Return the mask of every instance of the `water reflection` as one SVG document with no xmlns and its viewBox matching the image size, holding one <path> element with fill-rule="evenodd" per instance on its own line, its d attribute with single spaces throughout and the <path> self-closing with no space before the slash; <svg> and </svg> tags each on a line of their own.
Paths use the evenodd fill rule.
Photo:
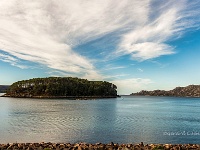
<svg viewBox="0 0 200 150">
<path fill-rule="evenodd" d="M 98 100 L 94 101 L 88 100 L 79 101 L 67 100 L 60 100 L 20 99 L 6 98 L 0 97 L 0 137 L 1 143 L 12 142 L 50 142 L 87 142 L 94 143 L 99 142 L 108 143 L 112 141 L 118 143 L 138 143 L 142 141 L 148 143 L 194 143 L 200 140 L 200 136 L 182 135 L 170 136 L 163 133 L 200 131 L 199 123 L 200 121 L 200 116 L 198 115 L 200 111 L 200 99 L 173 98 L 143 97 L 126 97 L 122 100 L 121 98 L 116 99 Z"/>
</svg>

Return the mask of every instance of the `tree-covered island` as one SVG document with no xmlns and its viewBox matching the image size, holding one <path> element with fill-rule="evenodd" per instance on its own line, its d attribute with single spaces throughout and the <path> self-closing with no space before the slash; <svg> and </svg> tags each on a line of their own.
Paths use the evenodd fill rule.
<svg viewBox="0 0 200 150">
<path fill-rule="evenodd" d="M 88 81 L 87 79 L 83 79 L 70 77 L 49 77 L 47 78 L 35 78 L 27 80 L 19 81 L 14 83 L 8 88 L 6 94 L 3 96 L 10 97 L 14 97 L 35 98 L 78 98 L 82 99 L 93 98 L 110 98 L 117 97 L 117 86 L 111 83 L 104 81 Z"/>
</svg>

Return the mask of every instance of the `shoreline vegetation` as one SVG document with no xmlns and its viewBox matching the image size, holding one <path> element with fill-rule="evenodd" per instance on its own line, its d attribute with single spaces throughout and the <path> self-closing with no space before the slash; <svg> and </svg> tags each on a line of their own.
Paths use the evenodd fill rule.
<svg viewBox="0 0 200 150">
<path fill-rule="evenodd" d="M 189 85 L 185 87 L 177 87 L 172 90 L 167 91 L 163 90 L 159 90 L 149 91 L 143 90 L 139 92 L 130 94 L 132 96 L 160 96 L 177 97 L 190 97 L 199 98 L 200 96 L 200 85 Z"/>
<path fill-rule="evenodd" d="M 179 150 L 180 149 L 184 150 L 195 149 L 200 149 L 200 144 L 148 144 L 144 145 L 142 141 L 140 144 L 122 144 L 114 143 L 112 142 L 108 144 L 98 143 L 94 144 L 82 143 L 77 143 L 73 144 L 67 143 L 47 143 L 41 142 L 43 143 L 16 143 L 0 144 L 0 149 L 3 150 L 10 149 L 8 150 L 20 149 L 39 150 L 69 150 L 67 149 L 76 150 L 133 150 L 131 149 L 138 150 L 170 150 L 175 149 Z"/>
<path fill-rule="evenodd" d="M 104 81 L 88 81 L 87 79 L 83 79 L 70 77 L 50 77 L 46 78 L 34 78 L 32 79 L 19 81 L 14 83 L 6 90 L 6 95 L 5 93 L 2 97 L 24 98 L 44 98 L 51 99 L 55 98 L 68 99 L 88 99 L 111 98 L 115 98 L 119 97 L 117 94 L 117 86 L 111 83 Z"/>
</svg>

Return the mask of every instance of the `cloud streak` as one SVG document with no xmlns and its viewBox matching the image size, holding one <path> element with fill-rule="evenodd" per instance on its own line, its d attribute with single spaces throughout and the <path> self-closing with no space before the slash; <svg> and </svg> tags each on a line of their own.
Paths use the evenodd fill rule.
<svg viewBox="0 0 200 150">
<path fill-rule="evenodd" d="M 117 52 L 119 55 L 128 54 L 132 55 L 132 59 L 136 59 L 141 61 L 158 57 L 163 55 L 167 55 L 175 53 L 174 47 L 166 43 L 169 41 L 179 37 L 184 33 L 184 30 L 195 27 L 199 23 L 199 19 L 195 22 L 191 22 L 191 17 L 197 17 L 197 9 L 192 10 L 192 14 L 190 9 L 196 4 L 188 1 L 184 0 L 180 2 L 174 1 L 168 1 L 164 3 L 158 8 L 153 7 L 149 12 L 149 16 L 155 16 L 149 18 L 143 25 L 137 26 L 129 32 L 123 35 L 120 43 L 119 44 L 119 48 Z M 185 7 L 188 6 L 188 2 L 190 6 L 189 9 Z"/>
<path fill-rule="evenodd" d="M 73 47 L 94 39 L 98 38 L 123 27 L 133 22 L 130 18 L 133 13 L 138 13 L 138 10 L 133 10 L 129 5 L 128 1 L 119 2 L 119 4 L 111 0 L 99 2 L 98 0 L 83 2 L 79 0 L 66 2 L 62 0 L 54 1 L 55 0 L 47 1 L 42 1 L 38 0 L 34 1 L 27 0 L 29 1 L 22 0 L 22 1 L 13 0 L 9 1 L 3 0 L 0 3 L 0 24 L 1 22 L 0 31 L 0 49 L 19 59 L 35 62 L 46 66 L 50 68 L 76 74 L 76 75 L 84 77 L 94 77 L 99 78 L 100 74 L 96 70 L 91 61 L 84 56 L 81 56 L 77 53 L 73 51 Z M 145 3 L 134 1 L 130 5 L 136 4 L 142 5 Z M 127 16 L 123 14 L 127 12 Z M 115 20 L 109 19 L 111 18 L 115 18 Z M 120 14 L 122 10 L 124 13 Z M 113 10 L 112 8 L 117 8 Z"/>
<path fill-rule="evenodd" d="M 189 29 L 193 27 L 197 27 L 198 20 L 195 22 L 190 21 L 190 18 L 199 15 L 196 7 L 199 3 L 192 3 L 186 0 L 178 1 L 170 0 L 166 2 L 162 0 L 157 4 L 152 0 L 101 0 L 90 0 L 86 1 L 78 0 L 71 0 L 67 1 L 61 0 L 51 0 L 47 1 L 35 0 L 34 1 L 28 0 L 0 0 L 0 49 L 9 55 L 0 54 L 0 58 L 2 61 L 17 65 L 19 59 L 38 63 L 58 72 L 60 71 L 68 74 L 91 79 L 103 79 L 103 72 L 98 72 L 99 68 L 96 68 L 93 60 L 89 60 L 89 54 L 83 56 L 73 49 L 77 47 L 110 34 L 115 33 L 120 39 L 118 43 L 113 42 L 117 48 L 107 52 L 114 57 L 119 57 L 123 55 L 131 55 L 132 59 L 141 61 L 175 53 L 173 46 L 167 44 L 167 41 L 180 36 L 185 28 Z M 103 48 L 101 53 L 104 53 Z M 93 59 L 98 61 L 98 58 Z"/>
<path fill-rule="evenodd" d="M 28 67 L 24 65 L 21 65 L 19 64 L 19 60 L 11 56 L 3 54 L 0 53 L 0 60 L 4 62 L 9 63 L 13 66 L 20 67 L 18 68 L 24 69 Z"/>
</svg>

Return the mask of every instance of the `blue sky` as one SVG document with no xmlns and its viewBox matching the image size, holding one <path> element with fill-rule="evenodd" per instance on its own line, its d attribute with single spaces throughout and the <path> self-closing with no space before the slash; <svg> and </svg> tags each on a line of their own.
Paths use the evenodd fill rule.
<svg viewBox="0 0 200 150">
<path fill-rule="evenodd" d="M 191 84 L 200 84 L 200 58 L 200 2 L 193 0 L 101 0 L 88 0 L 83 2 L 82 0 L 51 0 L 45 1 L 37 0 L 33 1 L 29 0 L 0 0 L 0 84 L 11 84 L 15 81 L 39 77 L 60 76 L 70 76 L 84 78 L 91 80 L 104 80 L 117 84 L 119 94 L 128 94 L 142 90 L 146 90 L 163 89 L 168 90 L 178 86 L 185 86 Z"/>
</svg>

